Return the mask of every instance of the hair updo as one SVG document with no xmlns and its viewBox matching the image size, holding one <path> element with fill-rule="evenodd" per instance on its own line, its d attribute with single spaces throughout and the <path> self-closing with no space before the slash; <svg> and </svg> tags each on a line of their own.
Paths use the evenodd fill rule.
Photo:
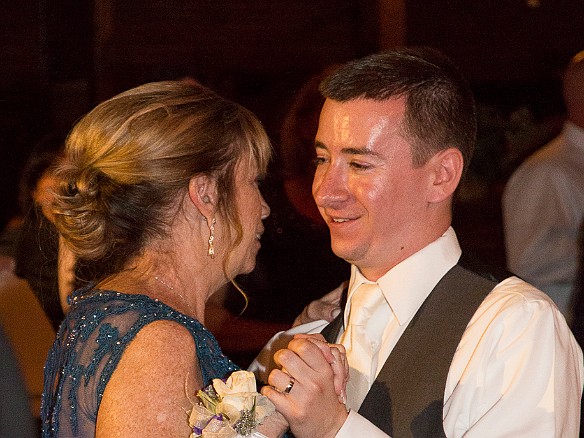
<svg viewBox="0 0 584 438">
<path fill-rule="evenodd" d="M 65 160 L 58 172 L 61 183 L 55 203 L 56 225 L 80 263 L 91 267 L 91 280 L 98 280 L 121 271 L 129 260 L 140 252 L 149 240 L 166 236 L 178 197 L 187 191 L 190 179 L 199 173 L 216 177 L 218 190 L 218 212 L 236 232 L 233 247 L 241 242 L 242 230 L 235 204 L 234 187 L 236 165 L 244 158 L 256 163 L 260 173 L 265 173 L 271 154 L 270 144 L 262 125 L 250 111 L 202 86 L 181 82 L 167 81 L 142 85 L 118 95 L 100 104 L 80 120 L 67 137 Z"/>
</svg>

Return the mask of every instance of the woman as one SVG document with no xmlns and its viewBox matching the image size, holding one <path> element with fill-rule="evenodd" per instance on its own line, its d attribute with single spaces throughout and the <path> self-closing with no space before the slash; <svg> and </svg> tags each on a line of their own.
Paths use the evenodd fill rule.
<svg viewBox="0 0 584 438">
<path fill-rule="evenodd" d="M 222 354 L 213 336 L 205 328 L 205 303 L 210 295 L 239 274 L 253 270 L 263 228 L 262 222 L 270 212 L 258 189 L 258 179 L 265 173 L 271 150 L 268 139 L 258 120 L 248 111 L 205 88 L 178 82 L 159 82 L 136 87 L 99 105 L 78 123 L 67 139 L 65 161 L 58 173 L 61 182 L 54 208 L 56 226 L 78 262 L 91 272 L 93 283 L 73 294 L 70 309 L 47 360 L 42 411 L 43 436 L 113 437 L 118 436 L 189 436 L 186 412 L 191 408 L 193 395 L 213 378 L 224 377 L 238 367 Z"/>
</svg>

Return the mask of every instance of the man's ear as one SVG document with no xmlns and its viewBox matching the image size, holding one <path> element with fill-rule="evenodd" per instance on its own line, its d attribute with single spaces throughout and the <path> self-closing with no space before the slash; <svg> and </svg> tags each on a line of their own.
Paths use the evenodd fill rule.
<svg viewBox="0 0 584 438">
<path fill-rule="evenodd" d="M 190 200 L 197 208 L 201 214 L 209 220 L 209 224 L 213 218 L 217 209 L 218 196 L 216 179 L 207 175 L 198 175 L 191 178 L 189 182 L 188 192 Z"/>
<path fill-rule="evenodd" d="M 438 203 L 447 199 L 453 195 L 461 179 L 464 165 L 464 160 L 462 154 L 459 149 L 452 147 L 440 151 L 431 158 L 429 163 L 431 171 L 431 185 L 428 196 L 428 202 L 433 203 Z"/>
</svg>

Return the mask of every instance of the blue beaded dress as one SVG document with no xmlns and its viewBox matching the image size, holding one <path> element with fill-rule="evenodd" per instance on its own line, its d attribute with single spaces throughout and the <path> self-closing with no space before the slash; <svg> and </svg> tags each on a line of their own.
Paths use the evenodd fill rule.
<svg viewBox="0 0 584 438">
<path fill-rule="evenodd" d="M 94 437 L 98 410 L 106 386 L 122 356 L 125 349 L 140 330 L 148 324 L 160 320 L 176 321 L 186 327 L 193 336 L 204 384 L 209 384 L 213 378 L 223 378 L 239 368 L 223 355 L 215 338 L 200 322 L 177 311 L 163 303 L 143 295 L 132 295 L 103 290 L 95 290 L 89 286 L 74 293 L 71 302 L 71 308 L 59 331 L 55 342 L 49 352 L 45 368 L 44 387 L 41 412 L 43 438 L 56 437 Z"/>
</svg>

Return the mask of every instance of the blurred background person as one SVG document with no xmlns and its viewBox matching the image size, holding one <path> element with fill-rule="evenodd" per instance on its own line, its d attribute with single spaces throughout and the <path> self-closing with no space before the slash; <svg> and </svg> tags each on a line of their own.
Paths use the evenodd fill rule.
<svg viewBox="0 0 584 438">
<path fill-rule="evenodd" d="M 56 181 L 54 174 L 54 169 L 63 150 L 66 134 L 52 133 L 47 135 L 36 145 L 26 163 L 20 184 L 20 202 L 23 213 L 23 219 L 16 242 L 15 257 L 15 274 L 27 281 L 52 325 L 56 332 L 64 317 L 64 313 L 59 296 L 58 285 L 58 234 L 53 222 L 52 204 Z"/>
<path fill-rule="evenodd" d="M 563 95 L 567 112 L 567 119 L 559 136 L 529 157 L 511 176 L 505 188 L 502 200 L 503 218 L 507 263 L 508 269 L 545 292 L 554 300 L 569 322 L 572 321 L 573 291 L 577 265 L 577 250 L 578 230 L 584 214 L 584 52 L 580 52 L 570 61 L 563 78 Z"/>
<path fill-rule="evenodd" d="M 287 198 L 299 213 L 305 217 L 310 219 L 312 223 L 325 225 L 312 196 L 312 184 L 315 168 L 314 161 L 316 157 L 314 146 L 314 140 L 318 126 L 320 112 L 324 103 L 324 99 L 318 90 L 318 86 L 322 79 L 334 71 L 339 65 L 333 65 L 326 68 L 321 72 L 309 78 L 297 92 L 283 121 L 280 132 L 279 154 L 280 170 L 284 188 Z"/>
<path fill-rule="evenodd" d="M 50 134 L 44 137 L 34 145 L 20 177 L 12 182 L 19 187 L 18 207 L 2 234 L 2 246 L 0 258 L 0 323 L 7 346 L 10 350 L 2 353 L 8 362 L 10 356 L 16 361 L 25 387 L 27 400 L 27 415 L 40 420 L 40 407 L 43 384 L 43 369 L 48 351 L 55 338 L 55 333 L 63 317 L 56 286 L 57 270 L 57 232 L 45 214 L 51 215 L 49 206 L 52 196 L 53 183 L 50 168 L 62 147 L 64 136 Z M 19 388 L 16 383 L 9 379 L 5 382 L 8 388 L 14 388 L 14 397 L 5 399 L 8 404 L 15 402 Z M 4 433 L 0 432 L 0 436 L 21 436 L 18 434 Z"/>
<path fill-rule="evenodd" d="M 579 231 L 578 246 L 578 251 L 577 255 L 578 259 L 578 268 L 574 283 L 574 311 L 572 328 L 574 335 L 580 346 L 584 346 L 584 221 L 582 221 Z"/>
<path fill-rule="evenodd" d="M 30 438 L 38 436 L 29 406 L 27 391 L 18 361 L 13 351 L 9 341 L 5 336 L 1 326 L 0 327 L 0 436 L 5 437 L 9 437 Z"/>
</svg>

